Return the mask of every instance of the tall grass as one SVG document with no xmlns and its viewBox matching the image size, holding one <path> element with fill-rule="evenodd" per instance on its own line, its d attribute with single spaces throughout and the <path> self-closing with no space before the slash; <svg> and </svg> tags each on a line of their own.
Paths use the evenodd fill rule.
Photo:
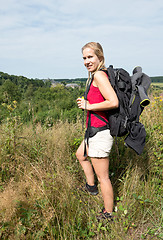
<svg viewBox="0 0 163 240">
<path fill-rule="evenodd" d="M 114 144 L 110 157 L 110 176 L 113 186 L 115 194 L 115 219 L 113 224 L 104 224 L 96 222 L 96 214 L 101 208 L 103 203 L 101 193 L 97 197 L 90 196 L 83 192 L 78 191 L 76 187 L 85 182 L 83 172 L 75 157 L 75 152 L 83 137 L 82 128 L 82 124 L 79 119 L 76 123 L 60 122 L 56 123 L 52 128 L 47 129 L 39 124 L 26 126 L 21 124 L 21 120 L 16 116 L 8 118 L 0 127 L 0 165 L 1 169 L 0 176 L 0 239 L 62 239 L 72 240 L 83 239 L 113 239 L 117 240 L 156 239 L 162 239 L 162 204 L 161 200 L 162 190 L 162 107 L 162 98 L 153 96 L 150 106 L 146 107 L 141 117 L 141 121 L 145 126 L 147 134 L 147 139 L 145 148 L 143 153 L 140 157 L 130 149 L 125 148 L 123 138 L 118 139 L 118 145 Z"/>
</svg>

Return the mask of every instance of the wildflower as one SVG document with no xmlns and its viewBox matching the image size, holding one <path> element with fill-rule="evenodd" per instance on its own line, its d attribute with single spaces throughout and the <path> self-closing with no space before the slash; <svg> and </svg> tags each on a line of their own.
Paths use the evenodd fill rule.
<svg viewBox="0 0 163 240">
<path fill-rule="evenodd" d="M 118 210 L 117 206 L 115 206 L 115 212 L 119 211 Z"/>
<path fill-rule="evenodd" d="M 13 111 L 14 110 L 11 105 L 7 105 L 8 110 Z"/>
<path fill-rule="evenodd" d="M 14 100 L 13 103 L 14 110 L 17 106 L 17 104 L 16 106 L 17 102 L 18 101 Z"/>
<path fill-rule="evenodd" d="M 128 212 L 127 210 L 124 210 L 124 211 L 125 216 Z"/>
<path fill-rule="evenodd" d="M 5 107 L 6 107 L 6 103 L 2 103 L 2 106 Z"/>
<path fill-rule="evenodd" d="M 135 223 L 132 223 L 130 227 L 129 226 L 130 229 L 136 227 Z"/>
</svg>

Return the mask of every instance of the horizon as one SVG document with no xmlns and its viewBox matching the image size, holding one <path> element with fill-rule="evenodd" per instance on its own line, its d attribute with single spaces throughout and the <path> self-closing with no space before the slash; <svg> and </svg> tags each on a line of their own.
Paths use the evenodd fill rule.
<svg viewBox="0 0 163 240">
<path fill-rule="evenodd" d="M 40 80 L 70 80 L 83 79 L 87 79 L 87 77 L 82 77 L 68 78 L 29 78 L 27 76 L 19 75 L 11 74 L 4 72 L 0 70 L 0 73 L 3 72 L 1 73 L 6 74 L 10 76 L 23 77 L 27 78 L 27 79 Z M 158 77 L 162 78 L 163 76 L 162 74 L 162 76 L 156 75 L 158 76 L 148 76 L 151 78 L 160 78 Z"/>
</svg>

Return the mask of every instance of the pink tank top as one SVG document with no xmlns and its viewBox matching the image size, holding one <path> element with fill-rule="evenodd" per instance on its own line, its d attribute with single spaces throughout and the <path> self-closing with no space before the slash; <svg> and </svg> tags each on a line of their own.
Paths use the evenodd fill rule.
<svg viewBox="0 0 163 240">
<path fill-rule="evenodd" d="M 93 86 L 93 84 L 91 84 L 90 89 L 87 96 L 87 100 L 88 100 L 90 104 L 99 103 L 104 101 L 105 100 L 102 95 L 98 87 Z M 96 127 L 101 127 L 106 125 L 106 123 L 98 118 L 92 114 L 91 115 L 91 126 Z M 106 117 L 105 111 L 97 111 L 94 113 L 96 113 L 102 117 L 108 122 L 107 118 Z M 86 126 L 88 125 L 89 111 L 87 113 Z"/>
</svg>

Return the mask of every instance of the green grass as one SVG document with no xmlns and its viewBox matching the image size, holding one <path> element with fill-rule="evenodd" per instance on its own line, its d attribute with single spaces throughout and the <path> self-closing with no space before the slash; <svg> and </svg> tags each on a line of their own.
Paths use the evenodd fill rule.
<svg viewBox="0 0 163 240">
<path fill-rule="evenodd" d="M 105 224 L 96 222 L 96 214 L 101 208 L 103 204 L 101 193 L 96 197 L 90 196 L 85 193 L 79 192 L 76 187 L 84 182 L 84 174 L 78 162 L 75 157 L 75 152 L 83 137 L 82 126 L 80 119 L 75 123 L 71 123 L 59 121 L 52 128 L 45 128 L 39 124 L 26 126 L 21 124 L 21 119 L 14 115 L 14 109 L 10 116 L 0 127 L 0 211 L 0 239 L 11 240 L 45 239 L 72 240 L 88 239 L 96 240 L 98 239 L 119 240 L 162 239 L 162 212 L 163 208 L 162 195 L 163 144 L 162 133 L 162 97 L 155 94 L 151 99 L 151 104 L 144 111 L 141 117 L 141 121 L 145 126 L 147 134 L 146 145 L 143 153 L 140 157 L 130 149 L 124 147 L 124 143 L 123 138 L 118 139 L 118 146 L 119 156 L 115 143 L 110 155 L 110 177 L 113 185 L 115 196 L 114 206 L 115 210 L 115 219 L 113 224 Z"/>
</svg>

